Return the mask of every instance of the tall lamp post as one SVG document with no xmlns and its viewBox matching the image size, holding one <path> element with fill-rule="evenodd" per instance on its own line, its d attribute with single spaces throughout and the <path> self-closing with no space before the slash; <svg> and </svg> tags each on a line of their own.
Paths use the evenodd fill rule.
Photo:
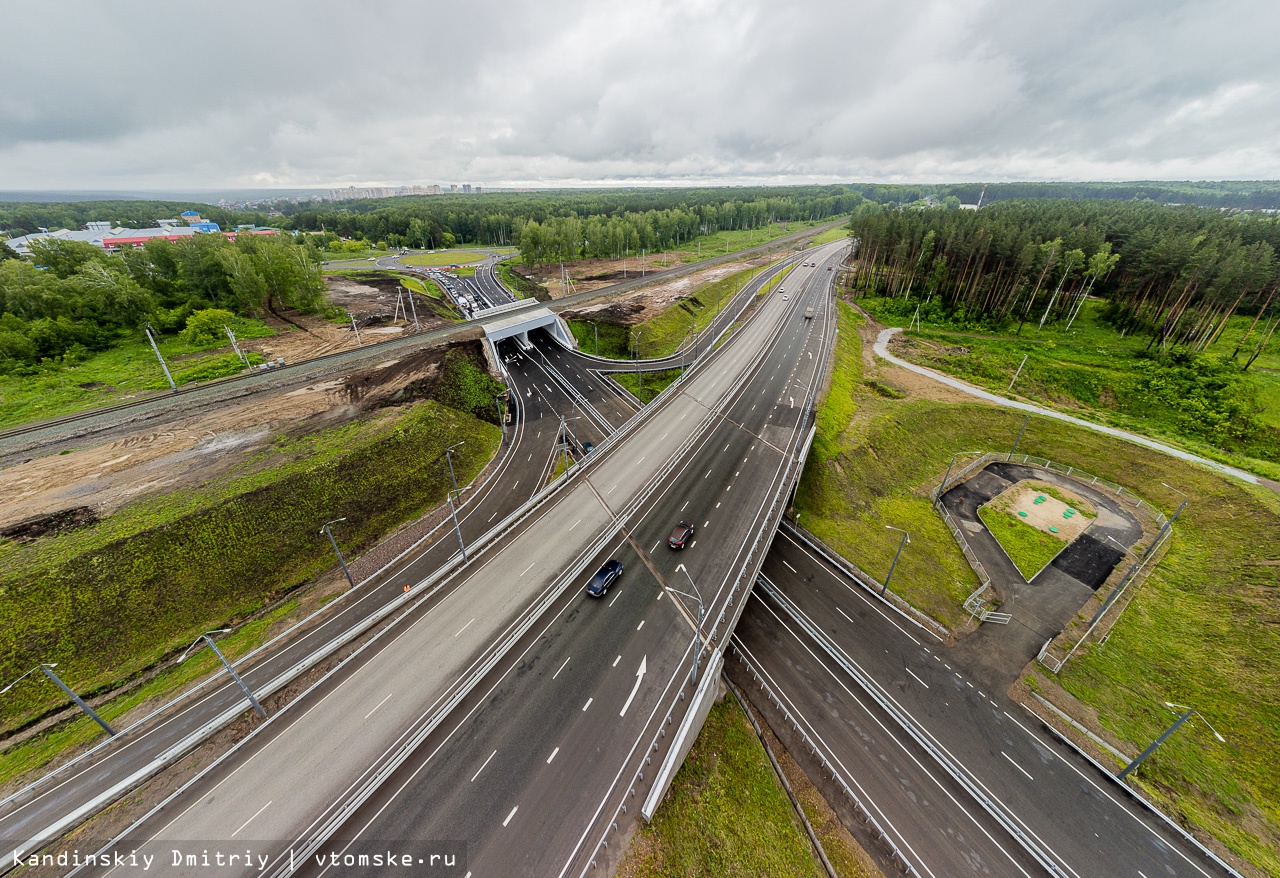
<svg viewBox="0 0 1280 878">
<path fill-rule="evenodd" d="M 704 605 L 699 590 L 682 562 L 675 570 L 685 572 L 686 577 L 694 591 L 694 596 L 667 585 L 668 590 L 684 597 L 696 600 L 698 605 L 698 614 L 697 625 L 694 636 L 695 645 L 694 656 L 694 663 L 691 678 L 691 682 L 696 686 L 700 653 L 702 648 L 701 639 L 701 631 L 704 615 Z"/>
<path fill-rule="evenodd" d="M 67 694 L 73 701 L 77 705 L 111 736 L 116 734 L 113 729 L 53 672 L 57 663 L 43 663 L 20 676 L 0 691 L 0 695 L 5 694 L 23 679 L 39 670 Z"/>
<path fill-rule="evenodd" d="M 235 671 L 222 652 L 218 648 L 211 635 L 227 633 L 232 629 L 218 629 L 201 634 L 177 660 L 178 664 L 185 660 L 191 652 L 203 642 L 208 644 L 228 672 L 231 677 L 247 698 L 254 709 L 263 720 L 267 718 L 266 712 L 239 675 Z"/>
<path fill-rule="evenodd" d="M 355 584 L 347 566 L 344 558 L 338 546 L 330 528 L 332 524 L 345 521 L 347 517 L 343 517 L 324 524 L 321 529 L 321 533 L 325 534 L 328 538 L 336 553 L 342 569 L 348 580 L 350 588 L 354 588 Z"/>
<path fill-rule="evenodd" d="M 950 461 L 943 480 L 938 489 L 937 498 L 940 503 L 943 492 L 945 493 L 951 470 L 953 469 L 956 458 L 963 455 L 971 455 L 981 453 L 977 451 L 962 451 L 953 454 Z"/>
<path fill-rule="evenodd" d="M 456 513 L 456 509 L 453 498 L 455 492 L 452 491 L 447 494 L 447 498 L 456 534 L 459 544 L 464 564 L 468 562 L 468 558 L 466 548 L 460 528 L 460 525 Z"/>
<path fill-rule="evenodd" d="M 505 426 L 506 416 L 502 404 L 507 396 L 506 392 L 495 395 L 495 403 L 497 407 L 500 428 L 504 439 L 506 438 L 506 431 Z"/>
<path fill-rule="evenodd" d="M 454 470 L 451 459 L 451 452 L 463 446 L 466 442 L 459 442 L 445 449 L 446 456 L 454 493 L 458 492 L 458 486 Z"/>
<path fill-rule="evenodd" d="M 906 544 L 910 542 L 909 535 L 906 531 L 896 527 L 890 526 L 884 526 L 888 529 L 899 531 L 903 534 L 893 560 L 891 567 L 882 587 L 881 594 L 882 597 L 886 594 L 888 587 L 903 547 Z"/>
<path fill-rule="evenodd" d="M 1140 764 L 1144 761 L 1170 736 L 1194 714 L 1198 716 L 1213 733 L 1216 739 L 1220 742 L 1225 743 L 1225 739 L 1208 721 L 1203 715 L 1193 708 L 1169 702 L 1164 703 L 1170 709 L 1183 711 L 1179 716 L 1160 736 L 1141 753 L 1122 771 L 1117 775 L 1118 779 L 1123 779 L 1137 769 Z"/>
</svg>

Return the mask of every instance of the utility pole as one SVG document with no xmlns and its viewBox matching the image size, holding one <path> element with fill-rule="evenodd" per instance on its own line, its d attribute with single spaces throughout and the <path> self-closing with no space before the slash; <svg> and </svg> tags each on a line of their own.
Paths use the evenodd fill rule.
<svg viewBox="0 0 1280 878">
<path fill-rule="evenodd" d="M 357 340 L 358 346 L 362 346 L 362 341 L 359 334 L 357 325 L 354 317 L 348 309 L 347 313 L 350 320 Z"/>
<path fill-rule="evenodd" d="M 149 326 L 144 328 L 146 334 L 153 350 L 159 361 L 166 378 L 172 390 L 176 391 L 176 385 L 172 376 L 153 336 Z"/>
<path fill-rule="evenodd" d="M 416 307 L 412 290 L 406 290 L 408 295 L 410 306 L 412 311 L 415 330 L 415 334 L 421 332 L 418 319 L 416 313 Z"/>
<path fill-rule="evenodd" d="M 1009 384 L 1006 392 L 1011 391 L 1024 366 L 1029 354 L 1024 356 L 1019 366 Z"/>
<path fill-rule="evenodd" d="M 224 324 L 224 329 L 231 342 L 234 351 L 238 357 L 246 367 L 249 366 L 248 360 L 239 347 L 234 333 L 229 326 Z"/>
<path fill-rule="evenodd" d="M 506 418 L 502 403 L 506 393 L 500 393 L 495 396 L 495 403 L 497 408 L 499 420 L 499 425 L 502 432 L 502 436 L 505 441 L 506 433 L 505 424 Z"/>
<path fill-rule="evenodd" d="M 668 585 L 668 589 L 677 594 L 697 600 L 698 604 L 698 617 L 694 637 L 694 641 L 697 646 L 694 651 L 694 663 L 690 682 L 696 686 L 700 654 L 702 650 L 701 633 L 704 615 L 704 605 L 700 593 L 683 562 L 675 569 L 685 572 L 686 576 L 696 595 L 690 595 L 680 591 Z"/>
</svg>

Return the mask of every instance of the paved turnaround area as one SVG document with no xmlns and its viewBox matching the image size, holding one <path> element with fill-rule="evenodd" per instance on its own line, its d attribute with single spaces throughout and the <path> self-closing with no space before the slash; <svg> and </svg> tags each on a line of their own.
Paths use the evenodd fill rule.
<svg viewBox="0 0 1280 878">
<path fill-rule="evenodd" d="M 664 580 L 682 591 L 693 588 L 671 574 L 682 559 L 706 601 L 707 629 L 716 637 L 719 614 L 737 615 L 743 594 L 740 581 L 752 540 L 773 529 L 765 520 L 809 423 L 808 397 L 822 366 L 831 319 L 826 292 L 831 276 L 820 266 L 799 272 L 791 286 L 807 281 L 806 294 L 765 299 L 753 319 L 640 420 L 592 455 L 591 463 L 514 531 L 462 569 L 463 582 L 424 614 L 392 627 L 309 696 L 298 700 L 131 832 L 140 856 L 170 858 L 174 849 L 252 850 L 288 872 L 291 854 L 312 853 L 380 791 L 385 780 L 423 754 L 420 745 L 454 718 L 452 711 L 537 629 L 564 617 L 607 616 L 589 625 L 575 672 L 541 666 L 549 680 L 587 689 L 558 691 L 551 705 L 515 699 L 501 727 L 519 726 L 521 711 L 538 713 L 538 725 L 567 735 L 544 754 L 529 733 L 517 739 L 526 774 L 495 764 L 497 746 L 482 754 L 465 732 L 459 760 L 474 765 L 467 784 L 478 783 L 485 770 L 504 780 L 497 799 L 478 796 L 431 812 L 467 833 L 446 838 L 418 822 L 406 841 L 465 841 L 477 874 L 574 873 L 589 868 L 597 840 L 629 792 L 616 784 L 645 759 L 645 746 L 683 699 L 690 664 L 695 603 L 660 588 Z M 614 554 L 628 567 L 622 586 L 605 601 L 587 602 L 578 592 L 597 562 Z M 677 512 L 700 527 L 695 540 L 679 559 L 658 552 Z M 198 861 L 169 869 L 166 874 L 204 874 Z M 597 726 L 575 743 L 578 713 Z M 809 303 L 821 308 L 822 320 L 803 320 L 802 311 Z M 513 677 L 527 677 L 529 659 L 522 658 Z M 354 835 L 387 839 L 377 826 Z M 559 709 L 562 725 L 547 724 Z M 550 777 L 531 769 L 548 765 Z"/>
</svg>

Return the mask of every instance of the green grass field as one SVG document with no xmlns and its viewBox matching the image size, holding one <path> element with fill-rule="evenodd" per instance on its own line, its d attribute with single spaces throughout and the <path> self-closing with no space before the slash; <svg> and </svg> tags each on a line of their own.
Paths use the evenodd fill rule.
<svg viewBox="0 0 1280 878">
<path fill-rule="evenodd" d="M 485 254 L 481 252 L 471 252 L 464 250 L 448 250 L 429 253 L 414 254 L 401 258 L 401 262 L 406 265 L 424 267 L 437 267 L 453 265 L 464 265 L 481 261 L 485 258 Z"/>
<path fill-rule="evenodd" d="M 814 237 L 812 241 L 812 246 L 817 246 L 839 240 L 846 240 L 849 236 L 849 231 L 847 225 L 842 225 L 826 231 Z"/>
<path fill-rule="evenodd" d="M 749 876 L 821 877 L 826 876 L 752 726 L 732 694 L 727 694 L 722 702 L 713 706 L 706 723 L 650 824 L 641 824 L 617 873 L 620 878 L 670 878 L 674 876 L 733 878 Z"/>
<path fill-rule="evenodd" d="M 1252 487 L 1144 448 L 1061 422 L 1032 418 L 1019 450 L 1123 484 L 1169 514 L 1187 494 L 1191 499 L 1175 528 L 1168 553 L 1139 591 L 1104 646 L 1085 646 L 1067 666 L 1060 679 L 1065 688 L 1096 710 L 1099 721 L 1138 753 L 1174 718 L 1161 704 L 1165 700 L 1197 706 L 1228 739 L 1224 746 L 1197 727 L 1185 727 L 1146 762 L 1136 776 L 1167 812 L 1216 835 L 1268 874 L 1280 874 L 1280 773 L 1274 769 L 1274 754 L 1280 751 L 1280 702 L 1273 695 L 1280 664 L 1280 498 L 1266 489 Z M 897 546 L 898 534 L 883 527 L 889 523 L 912 532 L 893 580 L 893 589 L 947 625 L 960 618 L 959 603 L 977 581 L 927 498 L 956 451 L 1009 448 L 1023 421 L 1021 413 L 973 403 L 953 404 L 913 398 L 893 399 L 874 392 L 864 382 L 850 312 L 842 308 L 836 372 L 795 504 L 803 525 L 861 567 L 882 579 Z"/>
<path fill-rule="evenodd" d="M 820 222 L 803 222 L 773 223 L 756 229 L 721 231 L 701 237 L 672 250 L 649 253 L 650 265 L 662 268 L 709 259 L 769 242 L 805 229 L 822 225 L 831 220 L 825 220 Z"/>
<path fill-rule="evenodd" d="M 994 510 L 984 505 L 978 509 L 979 517 L 1002 547 L 1028 582 L 1064 548 L 1064 542 L 1016 519 L 1007 513 Z"/>
<path fill-rule="evenodd" d="M 144 333 L 138 332 L 105 351 L 91 354 L 82 361 L 71 363 L 55 362 L 37 368 L 33 374 L 12 374 L 0 376 L 0 428 L 59 416 L 90 408 L 111 405 L 136 397 L 168 389 L 168 384 Z M 175 334 L 158 338 L 160 349 L 178 386 L 195 381 L 205 381 L 236 374 L 243 370 L 225 338 L 219 343 L 192 345 Z M 229 324 L 239 340 L 274 336 L 274 331 L 259 321 L 238 318 Z M 253 355 L 253 362 L 262 362 L 261 356 Z"/>
<path fill-rule="evenodd" d="M 1210 351 L 1211 357 L 1195 363 L 1157 361 L 1144 357 L 1147 336 L 1123 336 L 1100 319 L 1101 302 L 1089 301 L 1070 331 L 1049 323 L 1041 333 L 1030 322 L 1019 337 L 1011 329 L 1000 333 L 933 325 L 926 318 L 923 331 L 910 334 L 924 343 L 910 358 L 996 392 L 1005 393 L 1025 355 L 1026 363 L 1014 386 L 1014 394 L 1090 419 L 1178 444 L 1192 452 L 1280 479 L 1280 374 L 1261 372 L 1278 354 L 1266 353 L 1246 374 L 1216 364 L 1230 353 L 1248 320 L 1235 317 Z M 901 306 L 884 299 L 867 299 L 861 303 L 887 325 L 905 326 L 911 316 L 897 313 Z"/>
<path fill-rule="evenodd" d="M 679 377 L 681 370 L 675 369 L 656 372 L 641 373 L 639 380 L 636 373 L 632 372 L 613 373 L 611 377 L 630 392 L 639 398 L 642 404 L 648 404 L 667 387 Z"/>
</svg>

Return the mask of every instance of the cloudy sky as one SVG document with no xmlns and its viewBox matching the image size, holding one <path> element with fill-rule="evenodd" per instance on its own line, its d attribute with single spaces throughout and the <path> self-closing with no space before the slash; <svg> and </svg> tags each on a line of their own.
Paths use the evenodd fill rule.
<svg viewBox="0 0 1280 878">
<path fill-rule="evenodd" d="M 1280 3 L 1271 0 L 1196 2 L 834 0 L 788 3 L 771 0 L 429 0 L 422 2 L 219 0 L 215 3 L 71 2 L 0 3 L 0 189 L 245 188 L 453 182 L 538 186 L 638 183 L 1280 178 Z"/>
</svg>

